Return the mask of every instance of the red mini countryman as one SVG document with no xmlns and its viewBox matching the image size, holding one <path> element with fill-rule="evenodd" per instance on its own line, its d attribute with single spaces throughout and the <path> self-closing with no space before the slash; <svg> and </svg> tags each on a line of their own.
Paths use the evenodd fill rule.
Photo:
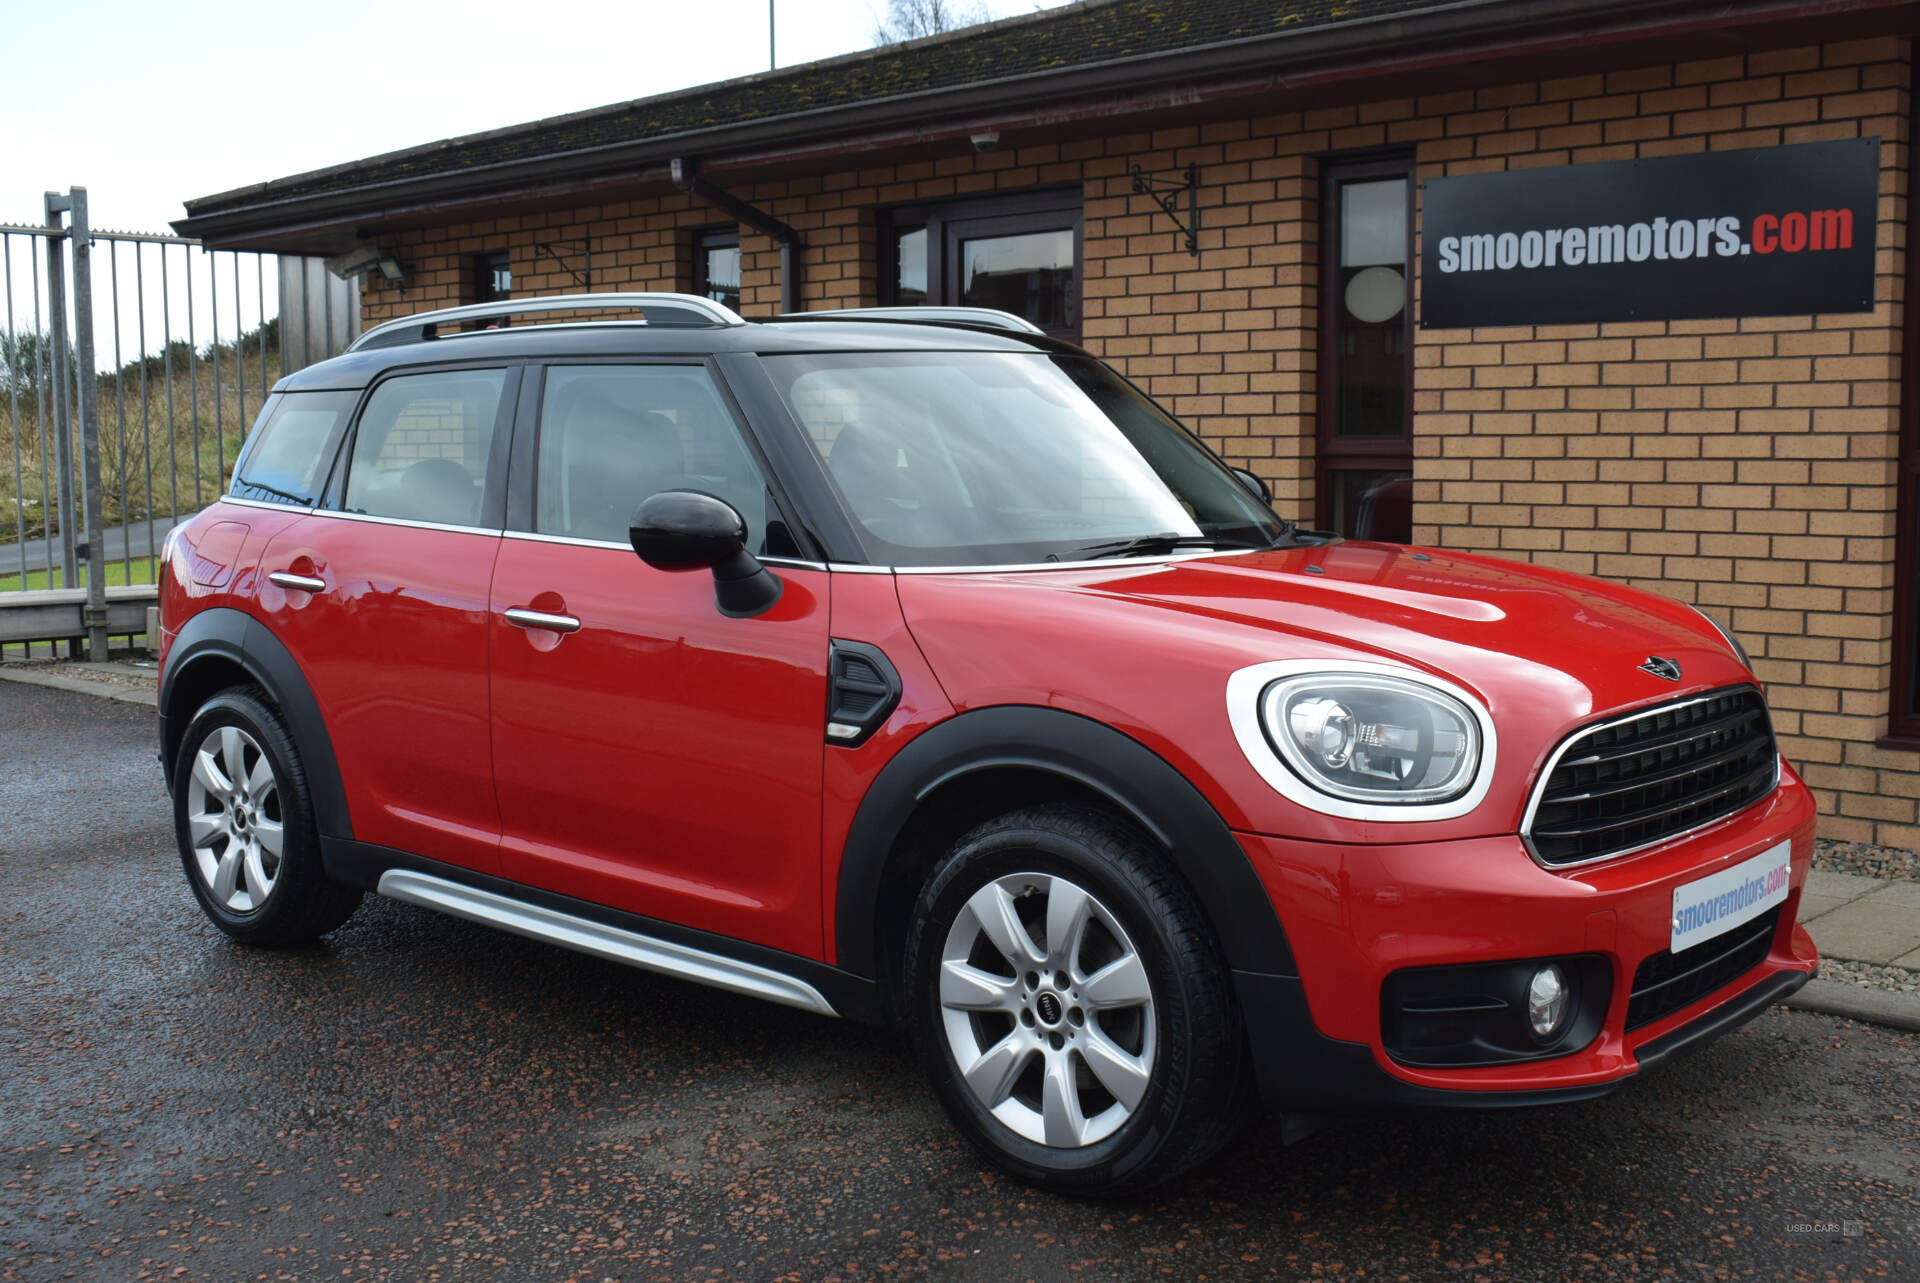
<svg viewBox="0 0 1920 1283">
<path fill-rule="evenodd" d="M 340 928 L 367 891 L 665 974 L 835 1016 L 905 1027 L 952 1120 L 997 1164 L 1037 1186 L 1083 1195 L 1133 1190 L 1180 1173 L 1221 1147 L 1256 1103 L 1308 1118 L 1386 1107 L 1528 1105 L 1593 1097 L 1750 1018 L 1813 975 L 1818 959 L 1796 916 L 1814 832 L 1814 800 L 1777 750 L 1764 697 L 1735 639 L 1688 605 L 1571 574 L 1417 547 L 1343 541 L 1276 516 L 1262 492 L 1102 362 L 999 314 L 905 309 L 748 322 L 704 298 L 600 294 L 457 309 L 391 322 L 277 386 L 239 457 L 229 493 L 168 540 L 159 731 L 186 876 L 207 916 L 240 942 L 286 946 Z M 506 315 L 587 309 L 623 318 L 493 329 Z"/>
</svg>

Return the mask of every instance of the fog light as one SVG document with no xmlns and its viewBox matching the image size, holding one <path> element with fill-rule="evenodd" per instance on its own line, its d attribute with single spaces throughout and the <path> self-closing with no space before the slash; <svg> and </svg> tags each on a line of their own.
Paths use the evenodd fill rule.
<svg viewBox="0 0 1920 1283">
<path fill-rule="evenodd" d="M 1532 976 L 1527 993 L 1527 1011 L 1530 1027 L 1535 1036 L 1545 1040 L 1560 1029 L 1568 1010 L 1568 990 L 1563 974 L 1558 966 L 1549 964 L 1540 968 Z"/>
</svg>

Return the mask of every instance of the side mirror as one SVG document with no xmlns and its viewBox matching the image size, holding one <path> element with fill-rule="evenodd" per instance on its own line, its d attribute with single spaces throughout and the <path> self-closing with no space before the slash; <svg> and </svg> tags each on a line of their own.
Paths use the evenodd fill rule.
<svg viewBox="0 0 1920 1283">
<path fill-rule="evenodd" d="M 656 569 L 675 572 L 708 569 L 713 573 L 717 608 L 729 617 L 751 617 L 764 613 L 780 599 L 784 584 L 745 549 L 749 530 L 740 513 L 722 499 L 696 491 L 675 490 L 658 493 L 642 502 L 630 518 L 630 542 L 641 559 Z"/>
<path fill-rule="evenodd" d="M 1272 505 L 1272 492 L 1267 482 L 1256 474 L 1246 469 L 1236 467 L 1232 470 L 1242 483 L 1265 503 Z"/>
</svg>

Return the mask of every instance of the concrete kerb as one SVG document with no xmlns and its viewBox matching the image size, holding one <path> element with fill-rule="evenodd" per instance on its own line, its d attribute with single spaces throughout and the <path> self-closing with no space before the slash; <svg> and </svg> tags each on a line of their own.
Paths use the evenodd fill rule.
<svg viewBox="0 0 1920 1283">
<path fill-rule="evenodd" d="M 1863 1021 L 1911 1032 L 1920 1032 L 1920 995 L 1836 981 L 1814 979 L 1783 1002 L 1788 1007 Z"/>
<path fill-rule="evenodd" d="M 121 702 L 157 708 L 157 692 L 150 689 L 131 688 L 103 681 L 91 680 L 62 673 L 52 673 L 0 665 L 0 680 L 9 681 L 101 697 Z"/>
</svg>

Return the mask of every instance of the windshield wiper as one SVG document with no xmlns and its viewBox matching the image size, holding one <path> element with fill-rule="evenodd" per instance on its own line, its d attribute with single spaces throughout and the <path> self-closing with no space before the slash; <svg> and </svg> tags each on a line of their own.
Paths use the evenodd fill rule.
<svg viewBox="0 0 1920 1283">
<path fill-rule="evenodd" d="M 236 484 L 251 489 L 263 491 L 301 505 L 311 505 L 313 501 L 306 496 L 295 494 L 264 483 L 247 480 L 239 480 Z"/>
<path fill-rule="evenodd" d="M 1274 545 L 1210 535 L 1185 535 L 1174 532 L 1162 532 L 1112 542 L 1090 545 L 1079 550 L 1077 555 L 1086 559 L 1101 559 L 1172 552 L 1184 548 L 1231 549 L 1264 549 Z"/>
</svg>

